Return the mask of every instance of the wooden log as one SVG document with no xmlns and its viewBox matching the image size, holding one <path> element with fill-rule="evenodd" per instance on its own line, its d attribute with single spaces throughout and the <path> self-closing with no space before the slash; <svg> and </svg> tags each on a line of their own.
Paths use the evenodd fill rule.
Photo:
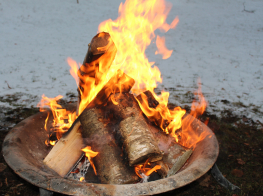
<svg viewBox="0 0 263 196">
<path fill-rule="evenodd" d="M 109 69 L 114 59 L 117 52 L 117 49 L 109 34 L 110 33 L 102 32 L 94 36 L 89 45 L 88 50 L 84 59 L 83 64 L 78 71 L 79 81 L 78 95 L 79 95 L 78 103 L 77 108 L 81 101 L 81 96 L 88 97 L 89 95 L 90 89 L 95 86 L 96 86 L 100 83 L 102 78 L 107 75 Z"/>
<path fill-rule="evenodd" d="M 144 163 L 150 157 L 149 161 L 152 162 L 157 161 L 162 159 L 162 155 L 158 147 L 158 144 L 153 136 L 145 119 L 138 104 L 133 95 L 126 93 L 122 93 L 118 94 L 112 95 L 112 101 L 106 106 L 115 117 L 116 118 L 121 120 L 119 127 L 119 131 L 122 137 L 124 146 L 129 159 L 129 165 L 132 166 Z"/>
<path fill-rule="evenodd" d="M 193 150 L 182 146 L 176 142 L 175 143 L 175 139 L 172 136 L 165 133 L 158 127 L 154 125 L 149 125 L 150 129 L 150 130 L 156 139 L 158 144 L 159 149 L 160 149 L 163 154 L 163 158 L 162 160 L 155 163 L 155 164 L 160 165 L 161 165 L 161 169 L 157 170 L 157 171 L 162 177 L 163 178 L 173 175 L 181 169 L 191 155 Z"/>
<path fill-rule="evenodd" d="M 111 184 L 125 184 L 134 183 L 138 181 L 138 177 L 135 173 L 133 168 L 128 165 L 125 161 L 124 156 L 121 156 L 122 152 L 121 148 L 116 144 L 114 136 L 110 131 L 113 129 L 108 121 L 108 118 L 105 118 L 105 115 L 102 109 L 93 108 L 89 108 L 84 110 L 80 117 L 81 124 L 83 128 L 83 137 L 87 139 L 85 140 L 87 145 L 91 145 L 95 152 L 99 152 L 97 156 L 93 158 L 94 164 L 97 170 L 98 176 L 102 183 Z"/>
<path fill-rule="evenodd" d="M 76 120 L 71 127 L 68 132 L 68 133 L 64 134 L 56 144 L 45 158 L 43 162 L 50 168 L 57 172 L 60 176 L 65 177 L 71 170 L 74 166 L 76 162 L 80 159 L 83 154 L 84 153 L 80 150 L 84 147 L 83 145 L 83 141 L 80 129 L 80 121 Z"/>
</svg>

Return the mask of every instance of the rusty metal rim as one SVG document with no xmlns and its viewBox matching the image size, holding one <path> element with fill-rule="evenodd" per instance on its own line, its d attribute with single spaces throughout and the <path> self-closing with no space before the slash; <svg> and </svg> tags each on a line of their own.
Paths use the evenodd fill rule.
<svg viewBox="0 0 263 196">
<path fill-rule="evenodd" d="M 25 158 L 21 147 L 17 142 L 26 132 L 28 128 L 33 126 L 42 127 L 39 132 L 43 131 L 43 127 L 44 121 L 47 115 L 47 112 L 43 112 L 34 115 L 22 121 L 11 130 L 6 137 L 3 144 L 3 153 L 5 160 L 10 167 L 22 178 L 36 186 L 52 191 L 70 195 L 78 195 L 82 196 L 87 195 L 128 195 L 132 196 L 137 195 L 151 195 L 165 192 L 184 186 L 196 180 L 206 173 L 214 164 L 217 158 L 219 151 L 218 141 L 212 131 L 203 123 L 197 120 L 199 124 L 199 129 L 209 131 L 211 135 L 211 138 L 206 138 L 202 141 L 198 143 L 193 153 L 192 157 L 195 157 L 184 170 L 168 178 L 141 184 L 117 185 L 87 183 L 74 181 L 62 178 L 44 165 L 41 165 L 41 160 L 39 160 L 37 168 L 32 161 Z M 32 142 L 29 137 L 26 141 Z M 34 133 L 35 129 L 31 131 Z"/>
</svg>

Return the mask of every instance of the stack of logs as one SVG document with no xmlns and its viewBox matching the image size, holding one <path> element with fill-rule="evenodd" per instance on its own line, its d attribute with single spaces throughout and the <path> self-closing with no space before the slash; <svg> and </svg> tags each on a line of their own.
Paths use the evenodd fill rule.
<svg viewBox="0 0 263 196">
<path fill-rule="evenodd" d="M 160 119 L 147 118 L 143 113 L 137 101 L 142 101 L 142 97 L 146 97 L 148 101 L 148 106 L 153 108 L 157 107 L 159 103 L 154 98 L 151 92 L 147 91 L 136 97 L 129 93 L 135 82 L 132 78 L 127 75 L 119 69 L 115 74 L 79 116 L 68 131 L 57 143 L 46 157 L 44 163 L 58 173 L 60 176 L 65 177 L 74 167 L 83 154 L 81 149 L 87 145 L 92 147 L 92 150 L 99 153 L 93 160 L 100 182 L 110 184 L 125 184 L 138 182 L 139 178 L 135 172 L 134 167 L 138 165 L 143 164 L 147 161 L 154 165 L 160 165 L 161 167 L 158 172 L 162 178 L 175 174 L 180 169 L 191 155 L 192 150 L 181 146 L 175 142 L 173 138 L 166 134 L 158 127 Z M 89 92 L 85 92 L 93 85 L 99 85 L 101 81 L 102 76 L 107 73 L 115 57 L 117 50 L 115 45 L 108 33 L 103 32 L 96 35 L 92 40 L 82 66 L 79 71 L 79 103 L 83 95 L 87 96 Z M 169 121 L 163 124 L 169 125 Z M 165 121 L 165 119 L 160 120 Z"/>
</svg>

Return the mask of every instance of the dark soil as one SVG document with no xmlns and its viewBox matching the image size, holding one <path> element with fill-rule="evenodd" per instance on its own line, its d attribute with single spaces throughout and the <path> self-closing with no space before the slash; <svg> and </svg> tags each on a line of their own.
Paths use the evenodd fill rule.
<svg viewBox="0 0 263 196">
<path fill-rule="evenodd" d="M 201 121 L 209 120 L 208 126 L 213 130 L 218 139 L 220 147 L 220 151 L 218 159 L 216 163 L 223 174 L 229 181 L 241 188 L 241 193 L 232 193 L 221 186 L 215 181 L 209 172 L 200 179 L 186 186 L 167 193 L 159 194 L 159 196 L 174 195 L 182 196 L 191 195 L 205 195 L 209 196 L 216 195 L 253 195 L 262 195 L 263 189 L 263 180 L 262 176 L 263 172 L 263 152 L 263 127 L 260 122 L 256 122 L 243 116 L 239 117 L 234 115 L 229 111 L 225 110 L 220 117 L 206 113 L 201 116 Z M 32 196 L 36 196 L 40 194 L 38 188 L 25 181 L 15 174 L 12 170 L 6 163 L 2 155 L 2 150 L 1 150 L 0 163 L 0 195 L 7 196 L 19 195 Z M 38 112 L 38 108 L 30 108 L 30 109 L 21 107 L 16 109 L 8 109 L 2 107 L 0 110 L 1 115 L 0 118 L 0 143 L 1 149 L 3 141 L 10 128 L 22 120 Z M 53 194 L 57 196 L 62 194 Z"/>
</svg>

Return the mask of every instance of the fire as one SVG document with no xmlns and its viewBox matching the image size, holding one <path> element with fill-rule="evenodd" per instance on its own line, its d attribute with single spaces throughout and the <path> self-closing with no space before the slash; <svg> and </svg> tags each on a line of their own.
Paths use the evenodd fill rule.
<svg viewBox="0 0 263 196">
<path fill-rule="evenodd" d="M 143 178 L 142 174 L 145 174 L 143 175 L 147 176 L 151 175 L 151 173 L 155 172 L 159 169 L 161 169 L 161 166 L 159 165 L 154 166 L 153 168 L 149 168 L 151 165 L 149 161 L 149 159 L 147 159 L 145 163 L 143 165 L 139 165 L 135 166 L 135 173 L 141 178 Z"/>
<path fill-rule="evenodd" d="M 209 135 L 208 134 L 208 133 L 204 131 L 199 135 L 200 134 L 197 134 L 195 130 L 194 131 L 191 125 L 192 125 L 193 121 L 201 115 L 202 115 L 206 108 L 208 103 L 207 102 L 202 93 L 201 86 L 201 82 L 199 78 L 198 83 L 198 89 L 194 94 L 197 98 L 198 100 L 195 99 L 192 104 L 191 111 L 190 115 L 185 118 L 183 122 L 182 129 L 181 133 L 179 133 L 181 139 L 180 139 L 179 143 L 184 146 L 190 148 L 194 148 L 198 142 L 202 140 Z M 194 118 L 190 117 L 193 116 Z M 208 123 L 207 120 L 206 123 Z"/>
<path fill-rule="evenodd" d="M 156 54 L 160 54 L 164 57 L 161 58 L 165 59 L 169 58 L 171 56 L 172 52 L 172 50 L 168 50 L 165 45 L 165 37 L 159 37 L 157 34 L 156 43 L 157 48 L 158 50 L 154 53 Z"/>
<path fill-rule="evenodd" d="M 88 146 L 82 149 L 82 151 L 85 152 L 85 155 L 88 159 L 90 163 L 93 168 L 95 174 L 97 175 L 96 169 L 94 164 L 92 160 L 90 159 L 93 158 L 96 156 L 97 156 L 98 152 L 96 152 L 92 151 L 90 146 Z"/>
<path fill-rule="evenodd" d="M 156 29 L 160 29 L 161 31 L 166 32 L 170 29 L 175 27 L 179 20 L 176 17 L 173 22 L 169 25 L 165 21 L 172 6 L 163 0 L 147 0 L 143 1 L 137 0 L 128 0 L 123 4 L 122 2 L 119 7 L 119 17 L 113 21 L 110 19 L 103 22 L 99 25 L 99 32 L 109 32 L 117 48 L 117 54 L 110 71 L 108 74 L 111 75 L 119 69 L 123 70 L 128 75 L 134 79 L 136 83 L 132 90 L 133 93 L 139 94 L 147 90 L 153 91 L 157 86 L 157 82 L 162 82 L 161 74 L 158 68 L 154 66 L 154 62 L 149 62 L 145 54 L 145 50 L 156 36 L 154 32 Z M 171 56 L 171 51 L 167 50 L 162 50 L 161 54 L 165 57 Z M 158 40 L 157 43 L 159 48 L 160 45 L 165 49 L 164 41 L 160 44 L 160 39 L 157 36 Z"/>
<path fill-rule="evenodd" d="M 57 97 L 53 98 L 49 98 L 44 95 L 42 95 L 42 99 L 41 100 L 37 105 L 37 107 L 40 107 L 40 110 L 41 112 L 46 111 L 46 107 L 50 108 L 53 115 L 53 121 L 52 125 L 55 129 L 57 139 L 60 139 L 65 132 L 69 129 L 76 118 L 76 113 L 71 113 L 71 112 L 66 110 L 61 108 L 63 107 L 56 102 L 64 96 L 58 95 Z M 45 125 L 44 127 L 46 131 L 47 129 L 47 122 L 49 118 L 49 112 L 45 121 Z"/>
<path fill-rule="evenodd" d="M 142 110 L 147 117 L 159 119 L 158 125 L 165 133 L 170 134 L 181 144 L 188 147 L 194 147 L 198 141 L 206 137 L 205 133 L 198 136 L 191 128 L 191 123 L 190 118 L 185 118 L 182 124 L 182 118 L 185 114 L 185 110 L 178 107 L 169 110 L 167 106 L 169 96 L 169 92 L 163 92 L 159 95 L 155 94 L 154 90 L 157 86 L 157 84 L 162 82 L 161 74 L 157 66 L 154 66 L 154 62 L 150 62 L 145 54 L 146 49 L 151 43 L 156 42 L 157 51 L 154 54 L 161 55 L 163 59 L 169 58 L 173 52 L 165 47 L 165 37 L 155 36 L 155 30 L 159 29 L 160 31 L 165 32 L 176 27 L 179 21 L 177 17 L 169 24 L 166 21 L 168 14 L 171 9 L 171 5 L 163 0 L 127 0 L 125 3 L 121 3 L 119 7 L 119 17 L 115 20 L 109 19 L 103 22 L 99 26 L 98 31 L 102 33 L 98 36 L 104 36 L 105 32 L 110 33 L 109 43 L 114 42 L 117 49 L 117 53 L 111 66 L 107 63 L 114 57 L 105 55 L 98 64 L 98 69 L 95 70 L 95 77 L 85 77 L 81 73 L 88 68 L 79 64 L 70 58 L 67 59 L 68 63 L 71 68 L 70 73 L 75 79 L 79 89 L 81 99 L 77 113 L 72 113 L 64 109 L 56 102 L 63 97 L 60 95 L 54 98 L 48 98 L 43 95 L 41 102 L 38 104 L 43 112 L 43 107 L 50 107 L 54 118 L 53 125 L 56 128 L 58 140 L 71 125 L 76 118 L 94 98 L 111 77 L 120 69 L 135 80 L 136 82 L 131 91 L 135 95 L 141 94 L 142 100 L 137 100 Z M 199 98 L 200 102 L 195 101 L 193 102 L 191 115 L 196 117 L 205 111 L 206 102 L 201 92 L 201 87 L 199 84 L 199 90 L 195 93 Z M 155 108 L 149 107 L 147 97 L 142 93 L 148 89 L 159 103 Z M 152 169 L 146 168 L 146 164 L 136 167 L 136 172 L 140 171 L 146 175 L 153 171 L 155 171 L 161 166 L 156 166 Z M 86 147 L 84 150 L 96 174 L 96 170 L 91 159 L 99 153 L 91 151 L 91 147 Z M 95 49 L 99 52 L 105 49 L 109 44 L 107 46 Z M 183 129 L 179 134 L 175 132 L 182 127 Z M 83 90 L 78 84 L 83 83 Z M 113 103 L 118 103 L 112 98 Z M 46 123 L 49 117 L 48 115 Z"/>
<path fill-rule="evenodd" d="M 165 22 L 168 14 L 172 6 L 163 0 L 148 0 L 142 1 L 136 0 L 134 1 L 128 0 L 123 4 L 121 3 L 119 7 L 119 17 L 113 21 L 110 19 L 103 22 L 99 25 L 99 32 L 104 31 L 109 32 L 116 46 L 118 51 L 113 64 L 109 73 L 110 74 L 114 73 L 117 69 L 121 69 L 128 75 L 133 78 L 136 82 L 132 90 L 133 93 L 138 94 L 148 90 L 152 93 L 159 104 L 156 108 L 152 108 L 148 107 L 148 103 L 145 96 L 142 95 L 142 102 L 137 101 L 145 115 L 149 117 L 154 117 L 161 116 L 161 122 L 160 126 L 167 134 L 171 132 L 174 136 L 174 131 L 181 127 L 181 119 L 185 112 L 186 111 L 178 107 L 171 110 L 167 108 L 169 93 L 164 91 L 159 97 L 154 92 L 158 82 L 162 82 L 161 74 L 158 68 L 154 66 L 154 62 L 149 62 L 145 54 L 146 49 L 156 37 L 156 41 L 157 49 L 156 54 L 161 54 L 164 60 L 168 58 L 172 55 L 172 50 L 168 50 L 165 45 L 165 38 L 163 37 L 155 36 L 154 30 L 159 29 L 164 32 L 166 32 L 170 29 L 175 28 L 179 21 L 180 20 L 176 17 L 170 25 Z M 171 122 L 169 128 L 164 125 L 164 119 L 169 122 Z"/>
</svg>

